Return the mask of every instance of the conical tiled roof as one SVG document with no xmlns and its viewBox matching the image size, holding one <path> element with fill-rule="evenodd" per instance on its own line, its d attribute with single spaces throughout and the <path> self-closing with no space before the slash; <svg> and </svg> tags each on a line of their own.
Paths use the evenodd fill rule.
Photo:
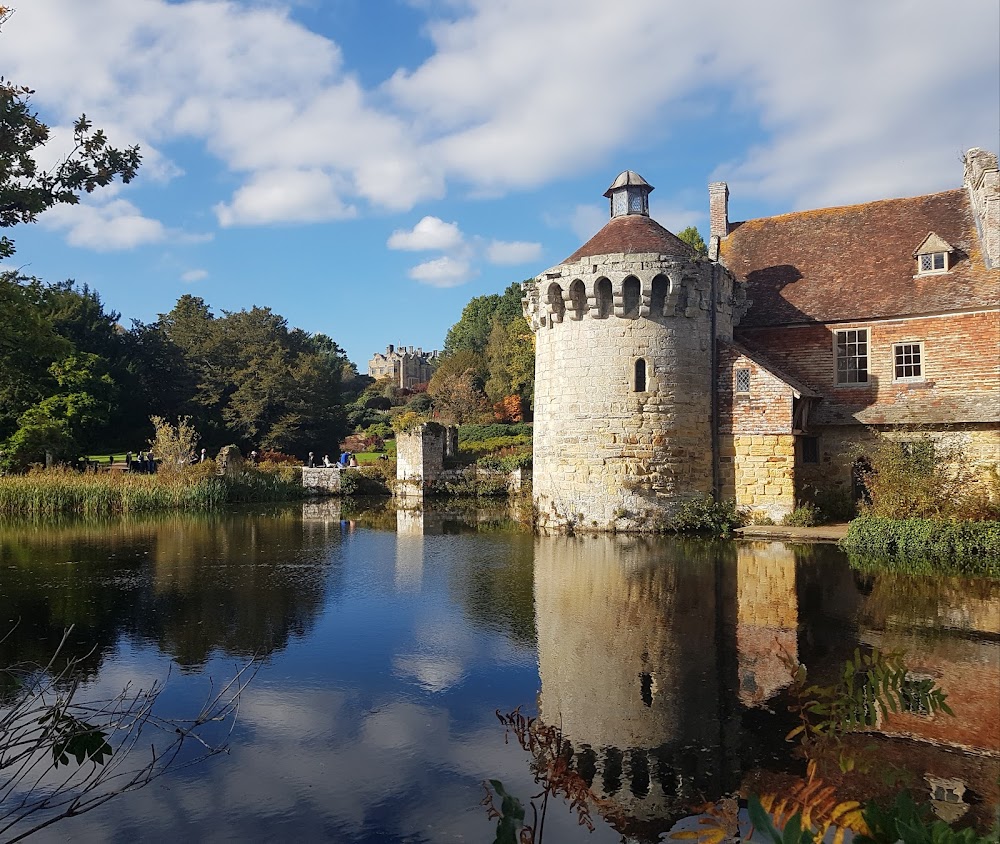
<svg viewBox="0 0 1000 844">
<path fill-rule="evenodd" d="M 562 263 L 573 263 L 585 257 L 617 253 L 635 254 L 640 253 L 655 253 L 680 257 L 690 257 L 695 255 L 694 249 L 651 218 L 643 215 L 624 215 L 612 219 L 595 235 Z"/>
</svg>

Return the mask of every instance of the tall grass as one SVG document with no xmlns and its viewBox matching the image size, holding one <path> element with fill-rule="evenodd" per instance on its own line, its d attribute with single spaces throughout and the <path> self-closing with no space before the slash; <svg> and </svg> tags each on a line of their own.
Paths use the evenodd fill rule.
<svg viewBox="0 0 1000 844">
<path fill-rule="evenodd" d="M 168 510 L 214 510 L 231 503 L 294 500 L 304 496 L 301 484 L 275 473 L 249 470 L 234 478 L 199 475 L 187 476 L 183 473 L 169 477 L 160 475 L 86 474 L 58 470 L 32 473 L 26 476 L 0 476 L 0 515 L 51 516 L 70 513 L 91 516 L 150 512 Z"/>
</svg>

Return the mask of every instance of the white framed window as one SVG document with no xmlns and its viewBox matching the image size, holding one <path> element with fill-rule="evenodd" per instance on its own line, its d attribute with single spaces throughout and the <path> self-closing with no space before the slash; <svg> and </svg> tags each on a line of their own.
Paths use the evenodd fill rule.
<svg viewBox="0 0 1000 844">
<path fill-rule="evenodd" d="M 943 251 L 919 254 L 917 257 L 917 274 L 922 275 L 940 273 L 948 272 L 948 253 Z"/>
<path fill-rule="evenodd" d="M 910 381 L 924 381 L 924 359 L 922 342 L 894 343 L 893 350 L 894 371 L 893 380 L 905 382 Z"/>
<path fill-rule="evenodd" d="M 869 380 L 869 338 L 868 329 L 855 329 L 839 330 L 835 332 L 834 340 L 836 365 L 835 380 L 836 385 L 850 385 L 867 384 Z"/>
<path fill-rule="evenodd" d="M 735 389 L 736 393 L 748 394 L 750 391 L 751 369 L 747 368 L 740 368 L 735 370 Z"/>
</svg>

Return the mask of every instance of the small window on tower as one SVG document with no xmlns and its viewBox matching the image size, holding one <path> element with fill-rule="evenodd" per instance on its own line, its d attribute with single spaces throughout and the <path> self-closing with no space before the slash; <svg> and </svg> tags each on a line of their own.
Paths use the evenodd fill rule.
<svg viewBox="0 0 1000 844">
<path fill-rule="evenodd" d="M 634 392 L 645 392 L 647 387 L 647 380 L 646 363 L 644 359 L 640 358 L 635 361 L 634 378 Z"/>
<path fill-rule="evenodd" d="M 750 386 L 751 370 L 747 368 L 741 368 L 736 370 L 736 392 L 745 394 L 750 392 Z"/>
</svg>

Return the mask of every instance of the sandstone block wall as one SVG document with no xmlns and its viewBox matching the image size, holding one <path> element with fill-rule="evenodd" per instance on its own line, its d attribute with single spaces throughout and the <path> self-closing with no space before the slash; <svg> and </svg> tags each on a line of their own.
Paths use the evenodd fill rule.
<svg viewBox="0 0 1000 844">
<path fill-rule="evenodd" d="M 726 271 L 706 261 L 669 258 L 663 255 L 615 255 L 592 257 L 548 271 L 526 286 L 525 312 L 536 334 L 536 359 L 533 492 L 540 528 L 635 531 L 659 528 L 683 500 L 712 493 L 712 359 L 714 310 L 715 336 L 731 337 L 734 312 L 742 308 L 741 292 Z"/>
<path fill-rule="evenodd" d="M 798 463 L 798 489 L 809 488 L 852 492 L 852 465 L 857 456 L 873 450 L 878 431 L 890 438 L 904 441 L 927 435 L 934 441 L 937 454 L 960 453 L 963 464 L 982 476 L 1000 465 L 1000 425 L 991 423 L 946 426 L 924 426 L 915 429 L 850 426 L 826 426 L 817 428 L 819 462 L 814 464 Z"/>
<path fill-rule="evenodd" d="M 790 434 L 723 434 L 720 438 L 720 497 L 724 500 L 735 500 L 738 507 L 768 516 L 776 522 L 796 508 L 796 493 L 795 437 Z"/>
</svg>

